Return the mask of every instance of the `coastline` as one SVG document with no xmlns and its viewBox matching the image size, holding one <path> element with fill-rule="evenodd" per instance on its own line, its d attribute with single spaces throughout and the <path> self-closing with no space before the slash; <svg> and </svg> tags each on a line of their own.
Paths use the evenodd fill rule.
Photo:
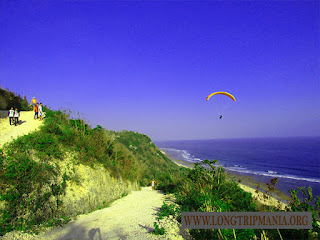
<svg viewBox="0 0 320 240">
<path fill-rule="evenodd" d="M 283 210 L 288 204 L 289 197 L 282 192 L 278 190 L 274 193 L 278 196 L 273 197 L 269 196 L 270 197 L 265 198 L 265 191 L 267 190 L 266 183 L 260 182 L 252 177 L 237 173 L 230 171 L 225 170 L 228 180 L 232 180 L 238 182 L 239 186 L 245 191 L 251 193 L 253 198 L 256 200 L 257 204 L 278 207 Z M 162 151 L 161 152 L 169 158 L 176 164 L 181 167 L 184 167 L 192 169 L 194 165 L 193 163 L 189 163 L 181 160 L 176 159 Z M 257 186 L 259 186 L 259 190 L 257 192 Z"/>
</svg>

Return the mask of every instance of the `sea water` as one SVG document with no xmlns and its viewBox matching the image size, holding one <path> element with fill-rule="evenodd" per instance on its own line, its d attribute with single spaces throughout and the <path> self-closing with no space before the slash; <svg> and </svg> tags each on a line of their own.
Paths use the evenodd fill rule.
<svg viewBox="0 0 320 240">
<path fill-rule="evenodd" d="M 288 138 L 252 138 L 230 139 L 196 140 L 166 141 L 160 141 L 154 142 L 158 147 L 174 158 L 187 162 L 195 163 L 207 159 L 211 160 L 218 159 L 218 164 L 223 166 L 227 170 L 250 176 L 261 182 L 267 182 L 273 178 L 278 178 L 278 183 L 276 187 L 288 195 L 290 195 L 289 190 L 299 187 L 312 187 L 314 195 L 320 196 L 320 137 L 292 137 Z"/>
</svg>

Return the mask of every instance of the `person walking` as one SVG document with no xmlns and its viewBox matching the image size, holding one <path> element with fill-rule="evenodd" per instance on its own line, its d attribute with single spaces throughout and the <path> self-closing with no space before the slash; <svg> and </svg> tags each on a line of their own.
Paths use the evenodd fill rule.
<svg viewBox="0 0 320 240">
<path fill-rule="evenodd" d="M 20 113 L 16 107 L 14 114 L 15 122 L 15 126 L 20 123 L 19 122 Z"/>
<path fill-rule="evenodd" d="M 40 119 L 41 122 L 43 116 L 42 103 L 40 103 L 40 105 L 38 107 L 38 112 Z"/>
<path fill-rule="evenodd" d="M 14 110 L 12 106 L 8 113 L 10 125 L 12 125 L 12 122 L 14 119 L 13 120 L 14 116 Z"/>
<path fill-rule="evenodd" d="M 155 186 L 156 182 L 154 179 L 152 180 L 151 181 L 152 190 L 155 190 Z"/>
<path fill-rule="evenodd" d="M 34 108 L 35 114 L 34 119 L 38 119 L 39 118 L 38 115 L 38 104 L 37 102 Z"/>
</svg>

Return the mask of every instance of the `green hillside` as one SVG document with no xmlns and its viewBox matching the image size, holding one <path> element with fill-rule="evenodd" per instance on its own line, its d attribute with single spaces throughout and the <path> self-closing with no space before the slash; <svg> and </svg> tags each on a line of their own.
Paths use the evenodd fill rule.
<svg viewBox="0 0 320 240">
<path fill-rule="evenodd" d="M 170 217 L 181 221 L 181 212 L 196 211 L 210 212 L 215 211 L 233 211 L 237 212 L 260 211 L 284 211 L 279 208 L 266 206 L 257 206 L 251 194 L 242 190 L 236 182 L 230 181 L 223 168 L 216 165 L 217 160 L 208 160 L 195 164 L 194 169 L 190 169 L 179 167 L 163 154 L 151 140 L 148 136 L 130 131 L 124 131 L 118 132 L 105 130 L 100 126 L 93 128 L 80 119 L 71 119 L 67 112 L 53 111 L 44 107 L 46 115 L 40 130 L 18 138 L 4 145 L 0 150 L 0 236 L 14 230 L 19 230 L 36 232 L 47 226 L 57 226 L 68 222 L 70 218 L 80 214 L 87 213 L 108 206 L 111 202 L 128 194 L 134 190 L 139 190 L 141 186 L 147 186 L 153 178 L 158 184 L 157 188 L 175 195 L 175 206 L 164 204 L 159 215 L 159 222 L 155 223 L 155 234 L 161 234 L 165 232 L 160 220 L 164 217 Z M 320 232 L 319 222 L 320 196 L 312 196 L 312 189 L 302 190 L 302 200 L 299 199 L 297 191 L 292 191 L 292 200 L 285 211 L 312 211 L 312 220 L 313 230 L 294 229 L 277 231 L 276 229 L 266 230 L 254 229 L 218 230 L 210 229 L 190 230 L 190 234 L 196 239 L 318 239 Z M 3 94 L 6 98 L 12 94 L 4 90 Z"/>
<path fill-rule="evenodd" d="M 19 109 L 17 110 L 30 110 L 30 108 L 27 100 L 16 94 L 10 91 L 6 90 L 5 90 L 0 87 L 0 110 L 8 110 L 12 108 L 10 107 L 17 108 Z"/>
<path fill-rule="evenodd" d="M 177 177 L 187 170 L 177 166 L 169 159 L 163 155 L 147 136 L 129 131 L 117 132 L 105 130 L 101 127 L 92 128 L 80 119 L 70 119 L 67 113 L 45 109 L 46 118 L 40 130 L 18 138 L 3 147 L 0 152 L 0 192 L 1 196 L 0 209 L 1 216 L 0 225 L 0 236 L 11 230 L 19 230 L 34 229 L 41 225 L 59 224 L 78 214 L 89 212 L 107 205 L 116 199 L 127 194 L 132 190 L 136 190 L 141 186 L 146 186 L 154 178 L 161 186 L 166 185 L 173 181 L 171 172 Z"/>
<path fill-rule="evenodd" d="M 142 186 L 148 185 L 151 179 L 156 179 L 160 186 L 167 184 L 173 183 L 171 176 L 176 173 L 180 173 L 184 170 L 179 167 L 162 153 L 158 148 L 151 140 L 148 136 L 138 133 L 127 131 L 124 131 L 116 133 L 117 138 L 117 142 L 123 144 L 133 155 L 137 161 L 139 165 L 139 169 L 141 173 L 139 180 Z"/>
</svg>

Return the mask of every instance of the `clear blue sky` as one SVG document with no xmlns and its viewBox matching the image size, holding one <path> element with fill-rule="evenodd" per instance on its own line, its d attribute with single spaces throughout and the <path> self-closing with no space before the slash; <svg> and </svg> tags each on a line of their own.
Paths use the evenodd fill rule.
<svg viewBox="0 0 320 240">
<path fill-rule="evenodd" d="M 54 109 L 69 108 L 82 114 L 93 127 L 98 124 L 110 130 L 134 130 L 148 135 L 154 140 L 253 137 L 320 136 L 320 43 L 320 32 L 319 1 L 166 1 L 10 1 L 2 0 L 0 4 L 0 85 L 22 95 L 26 94 L 29 100 L 34 96 L 40 101 Z M 213 101 L 206 102 L 206 95 L 216 91 L 228 91 L 238 99 L 224 114 L 222 119 L 218 118 Z"/>
</svg>

